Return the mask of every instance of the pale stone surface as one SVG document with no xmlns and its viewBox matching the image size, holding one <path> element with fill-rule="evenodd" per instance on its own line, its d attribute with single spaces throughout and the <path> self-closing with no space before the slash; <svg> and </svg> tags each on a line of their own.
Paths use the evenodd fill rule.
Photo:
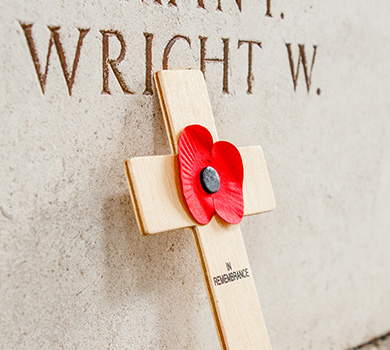
<svg viewBox="0 0 390 350">
<path fill-rule="evenodd" d="M 205 0 L 205 9 L 197 8 L 196 1 L 177 0 L 178 8 L 151 1 L 72 1 L 2 0 L 1 5 L 0 107 L 1 111 L 0 223 L 1 233 L 1 349 L 215 349 L 219 347 L 193 241 L 189 231 L 172 232 L 151 237 L 140 237 L 129 198 L 122 163 L 128 157 L 170 153 L 156 96 L 145 96 L 145 33 L 153 33 L 153 71 L 161 69 L 163 49 L 172 37 L 179 34 L 190 37 L 191 50 L 183 39 L 173 46 L 169 62 L 171 68 L 199 68 L 199 35 L 207 37 L 207 57 L 222 57 L 222 38 L 230 38 L 229 94 L 222 93 L 222 64 L 208 63 L 206 76 L 220 137 L 241 146 L 261 144 L 265 152 L 277 201 L 277 211 L 243 220 L 242 229 L 274 350 L 299 349 L 331 350 L 354 346 L 390 329 L 390 214 L 390 136 L 389 1 L 359 0 L 349 4 L 337 1 L 272 2 L 273 18 L 265 17 L 266 1 L 243 0 L 241 14 L 233 0 L 222 1 L 223 11 L 216 11 L 217 0 Z M 50 26 L 62 26 L 59 32 L 69 65 L 73 59 L 80 28 L 90 28 L 81 51 L 72 97 L 68 96 L 65 81 L 54 46 L 47 80 L 46 95 L 42 95 L 20 22 L 33 24 L 33 35 L 42 67 L 47 53 Z M 118 66 L 134 95 L 124 95 L 110 71 L 111 96 L 102 94 L 102 36 L 98 30 L 120 30 L 127 44 L 126 59 Z M 305 44 L 308 63 L 312 56 L 312 45 L 318 45 L 310 94 L 306 92 L 302 67 L 296 93 L 293 88 L 286 44 L 291 42 L 296 64 L 298 44 Z M 253 95 L 247 94 L 247 45 L 237 49 L 238 40 L 261 40 L 263 49 L 253 46 Z M 115 37 L 110 43 L 113 59 L 120 53 Z"/>
</svg>

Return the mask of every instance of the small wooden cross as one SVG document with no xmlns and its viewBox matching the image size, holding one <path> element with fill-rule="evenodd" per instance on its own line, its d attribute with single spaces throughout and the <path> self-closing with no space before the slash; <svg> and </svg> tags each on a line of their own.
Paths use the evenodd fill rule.
<svg viewBox="0 0 390 350">
<path fill-rule="evenodd" d="M 228 224 L 216 215 L 207 225 L 200 225 L 195 222 L 188 210 L 182 195 L 177 154 L 179 137 L 185 127 L 192 124 L 199 124 L 207 128 L 211 133 L 215 142 L 218 138 L 205 82 L 201 72 L 192 70 L 166 70 L 155 73 L 155 81 L 169 139 L 173 155 L 134 158 L 125 161 L 125 168 L 131 196 L 140 230 L 144 236 L 182 228 L 192 228 L 217 330 L 222 349 L 237 350 L 270 350 L 271 347 L 242 236 L 239 225 Z M 240 148 L 240 152 L 244 166 L 244 181 L 243 185 L 244 203 L 244 215 L 253 215 L 273 210 L 275 206 L 274 196 L 267 168 L 261 146 Z M 229 274 L 232 270 L 241 277 L 229 281 Z"/>
</svg>

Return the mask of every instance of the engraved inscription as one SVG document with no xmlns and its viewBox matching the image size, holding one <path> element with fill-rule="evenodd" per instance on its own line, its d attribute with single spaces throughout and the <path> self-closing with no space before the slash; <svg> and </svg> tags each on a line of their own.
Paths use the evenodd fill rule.
<svg viewBox="0 0 390 350">
<path fill-rule="evenodd" d="M 302 43 L 298 45 L 299 49 L 299 54 L 296 72 L 294 66 L 294 61 L 290 42 L 285 45 L 287 48 L 289 61 L 294 89 L 295 91 L 297 86 L 300 66 L 302 64 L 304 72 L 305 79 L 307 91 L 309 94 L 311 83 L 312 73 L 315 61 L 317 49 L 317 45 L 313 45 L 313 53 L 311 61 L 310 70 L 308 67 L 305 51 L 305 47 Z M 320 94 L 320 90 L 318 88 L 317 92 L 318 96 Z"/>
<path fill-rule="evenodd" d="M 200 69 L 205 76 L 206 68 L 206 63 L 212 62 L 223 63 L 223 82 L 222 91 L 225 93 L 229 93 L 228 81 L 229 59 L 229 39 L 222 38 L 223 46 L 223 59 L 215 58 L 206 58 L 206 42 L 208 38 L 206 37 L 199 36 L 200 42 Z"/>
<path fill-rule="evenodd" d="M 122 75 L 118 68 L 119 63 L 122 62 L 125 57 L 126 49 L 126 45 L 122 34 L 118 31 L 108 31 L 102 30 L 99 32 L 103 35 L 102 42 L 102 63 L 103 81 L 103 85 L 102 94 L 111 94 L 109 87 L 109 66 L 110 66 L 122 90 L 126 94 L 133 94 L 133 93 L 126 84 Z M 121 47 L 119 55 L 116 59 L 109 58 L 109 37 L 115 37 L 120 43 Z"/>
<path fill-rule="evenodd" d="M 164 50 L 163 56 L 163 60 L 162 65 L 163 63 L 163 69 L 166 70 L 168 69 L 168 61 L 171 50 L 174 45 L 177 41 L 181 39 L 186 41 L 191 49 L 191 41 L 188 37 L 180 35 L 176 35 L 169 41 Z"/>
<path fill-rule="evenodd" d="M 220 286 L 229 283 L 241 280 L 250 277 L 249 270 L 249 268 L 244 268 L 233 271 L 232 265 L 230 262 L 226 262 L 228 263 L 225 263 L 227 271 L 227 273 L 215 276 L 212 279 L 215 287 L 216 286 Z"/>
<path fill-rule="evenodd" d="M 266 16 L 271 17 L 272 17 L 271 10 L 271 0 L 267 0 L 266 7 Z"/>
<path fill-rule="evenodd" d="M 85 38 L 91 29 L 77 28 L 79 35 L 71 69 L 70 70 L 60 35 L 60 26 L 48 27 L 50 35 L 44 68 L 38 56 L 35 42 L 32 33 L 33 24 L 20 23 L 24 33 L 42 93 L 46 94 L 46 85 L 50 64 L 50 59 L 53 47 L 55 47 L 69 94 L 72 95 L 72 88 L 74 84 L 82 47 Z M 124 94 L 135 94 L 130 88 L 119 68 L 121 62 L 126 58 L 126 42 L 122 32 L 115 30 L 100 30 L 102 37 L 102 89 L 101 93 L 110 95 L 109 78 L 111 70 Z M 230 43 L 230 38 L 221 38 L 222 53 L 221 57 L 209 57 L 207 53 L 208 37 L 199 36 L 200 44 L 199 60 L 200 64 L 200 69 L 207 79 L 206 69 L 208 64 L 215 63 L 221 64 L 223 69 L 222 79 L 222 92 L 228 95 L 229 91 Z M 294 91 L 297 89 L 300 67 L 302 67 L 308 94 L 311 86 L 313 70 L 317 53 L 317 45 L 313 45 L 313 51 L 310 64 L 306 58 L 305 44 L 298 44 L 298 56 L 294 59 L 292 44 L 288 42 L 286 45 Z M 254 78 L 253 69 L 257 56 L 255 52 L 263 49 L 262 42 L 257 40 L 244 40 L 238 39 L 236 49 L 241 50 L 243 45 L 247 47 L 247 94 L 253 94 L 253 86 Z M 153 86 L 152 82 L 153 70 L 152 60 L 153 56 L 153 46 L 154 34 L 146 32 L 144 34 L 145 46 L 144 60 L 145 64 L 145 87 L 143 91 L 143 95 L 153 95 Z M 173 48 L 179 41 L 187 45 L 189 50 L 193 50 L 191 37 L 178 34 L 171 38 L 167 43 L 162 53 L 162 69 L 169 69 L 169 59 Z M 120 46 L 119 55 L 114 59 L 110 54 L 110 40 L 117 40 Z M 318 87 L 315 92 L 320 95 L 321 91 Z"/>
<path fill-rule="evenodd" d="M 65 53 L 61 42 L 59 33 L 60 27 L 48 27 L 51 33 L 50 36 L 46 58 L 45 70 L 42 73 L 41 67 L 32 33 L 33 24 L 28 24 L 20 23 L 25 35 L 30 52 L 41 89 L 43 94 L 45 94 L 45 90 L 47 79 L 50 59 L 53 43 L 54 42 L 61 66 L 68 90 L 69 95 L 71 95 L 77 69 L 80 57 L 81 48 L 85 37 L 88 33 L 90 29 L 84 29 L 78 28 L 79 36 L 71 72 L 69 70 Z"/>
<path fill-rule="evenodd" d="M 248 72 L 247 81 L 248 87 L 247 92 L 248 94 L 252 94 L 252 83 L 254 79 L 253 72 L 252 73 L 253 53 L 253 45 L 257 45 L 260 49 L 261 47 L 262 49 L 261 42 L 244 40 L 239 40 L 238 43 L 238 48 L 240 48 L 242 44 L 248 44 Z"/>
<path fill-rule="evenodd" d="M 266 0 L 266 16 L 271 17 L 272 17 L 271 10 L 271 0 Z M 192 2 L 196 3 L 198 8 L 202 9 L 206 9 L 204 2 L 204 0 L 195 0 Z M 237 9 L 241 12 L 242 12 L 242 0 L 234 0 L 236 5 L 237 5 Z M 224 1 L 220 0 L 217 0 L 217 4 L 216 9 L 218 11 L 223 11 L 222 2 Z M 177 0 L 169 0 L 167 3 L 168 6 L 171 6 L 178 7 Z M 164 6 L 163 2 L 160 0 L 153 0 L 154 3 L 160 5 L 160 6 Z M 146 0 L 142 0 L 142 2 L 147 2 Z"/>
<path fill-rule="evenodd" d="M 242 7 L 241 0 L 235 0 L 235 1 L 240 12 L 242 11 Z M 217 10 L 222 11 L 222 0 L 218 0 L 218 3 Z"/>
<path fill-rule="evenodd" d="M 185 45 L 185 55 L 190 56 L 193 62 L 199 62 L 199 68 L 207 79 L 207 66 L 217 63 L 222 70 L 220 77 L 222 94 L 229 94 L 232 89 L 235 93 L 239 91 L 230 86 L 230 81 L 237 81 L 234 77 L 237 67 L 247 66 L 246 84 L 245 91 L 250 95 L 256 92 L 254 71 L 258 68 L 262 57 L 267 54 L 268 47 L 264 47 L 264 41 L 258 38 L 233 40 L 227 37 L 211 38 L 207 36 L 194 34 L 189 36 L 178 33 L 162 42 L 161 47 L 161 38 L 162 34 L 145 31 L 138 38 L 128 37 L 122 32 L 116 29 L 100 29 L 102 50 L 101 57 L 102 81 L 98 83 L 102 85 L 101 94 L 111 95 L 110 83 L 116 80 L 124 95 L 142 94 L 148 96 L 153 95 L 153 73 L 160 69 L 169 69 L 169 62 L 175 52 L 176 44 L 181 49 Z M 60 37 L 60 26 L 47 26 L 50 33 L 45 63 L 39 57 L 32 31 L 33 25 L 20 22 L 26 40 L 29 53 L 32 59 L 40 89 L 45 94 L 52 53 L 54 47 L 57 53 L 69 95 L 72 95 L 72 89 L 74 85 L 82 48 L 85 40 L 94 40 L 96 36 L 90 36 L 85 39 L 91 29 L 76 28 L 79 33 L 71 68 L 68 55 L 64 50 L 63 33 Z M 297 91 L 299 72 L 303 70 L 307 93 L 310 92 L 312 82 L 313 70 L 317 53 L 317 45 L 313 45 L 311 59 L 304 44 L 286 43 L 288 61 L 292 79 L 294 92 Z M 131 46 L 130 54 L 134 55 L 138 61 L 136 66 L 143 62 L 145 67 L 142 83 L 135 81 L 130 83 L 124 78 L 135 74 L 128 74 L 129 64 L 127 55 L 127 43 L 136 47 L 136 40 L 144 40 L 145 49 L 140 54 Z M 180 6 L 180 0 L 144 0 L 163 6 Z M 231 60 L 237 60 L 237 54 L 239 50 L 247 50 L 247 58 L 232 64 Z M 209 0 L 215 2 L 217 10 L 221 11 L 228 0 Z M 272 17 L 271 10 L 271 0 L 266 0 L 266 17 Z M 237 5 L 240 15 L 244 12 L 242 0 L 231 0 Z M 134 91 L 129 87 L 133 84 L 139 86 L 144 83 L 144 88 L 140 91 Z M 211 54 L 214 45 L 218 45 L 219 54 Z M 203 0 L 197 0 L 198 7 L 204 9 L 205 5 Z M 119 54 L 110 51 L 110 44 L 114 49 L 119 47 Z M 316 86 L 315 91 L 319 97 L 321 94 L 321 89 Z M 180 69 L 196 68 L 194 66 L 188 67 L 179 64 Z M 193 44 L 199 39 L 199 49 Z M 282 11 L 280 16 L 283 20 L 286 15 Z M 179 57 L 174 55 L 176 66 Z M 220 40 L 220 44 L 216 44 L 216 39 Z M 156 60 L 161 63 L 156 65 Z M 86 54 L 91 54 L 89 50 Z"/>
<path fill-rule="evenodd" d="M 151 95 L 153 94 L 152 81 L 152 48 L 153 34 L 149 33 L 144 33 L 145 38 L 146 42 L 145 49 L 145 89 L 143 93 L 145 95 Z"/>
</svg>

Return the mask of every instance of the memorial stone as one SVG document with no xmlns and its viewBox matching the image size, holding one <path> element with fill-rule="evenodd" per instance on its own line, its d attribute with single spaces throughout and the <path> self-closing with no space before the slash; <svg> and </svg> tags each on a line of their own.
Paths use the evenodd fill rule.
<svg viewBox="0 0 390 350">
<path fill-rule="evenodd" d="M 219 138 L 239 146 L 262 145 L 278 207 L 270 214 L 244 218 L 240 225 L 273 350 L 299 349 L 334 350 L 350 348 L 390 330 L 390 217 L 388 213 L 390 205 L 390 48 L 389 1 L 358 0 L 350 4 L 337 1 L 304 0 L 299 2 L 268 0 L 131 0 L 83 1 L 3 0 L 0 5 L 1 36 L 0 41 L 0 156 L 1 314 L 0 349 L 220 349 L 192 233 L 186 229 L 152 237 L 140 236 L 123 172 L 123 159 L 171 153 L 152 75 L 163 69 L 200 69 L 205 76 Z"/>
</svg>

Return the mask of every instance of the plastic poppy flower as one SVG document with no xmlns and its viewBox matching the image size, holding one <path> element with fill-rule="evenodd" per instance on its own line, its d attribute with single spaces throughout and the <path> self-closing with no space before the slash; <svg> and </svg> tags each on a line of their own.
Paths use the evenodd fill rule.
<svg viewBox="0 0 390 350">
<path fill-rule="evenodd" d="M 179 165 L 182 190 L 185 201 L 190 212 L 196 221 L 200 224 L 205 224 L 209 223 L 215 213 L 228 223 L 237 224 L 241 221 L 244 212 L 243 193 L 243 182 L 244 172 L 242 158 L 237 148 L 231 143 L 224 141 L 213 142 L 212 134 L 204 127 L 200 125 L 190 125 L 184 129 L 179 139 L 178 148 Z"/>
</svg>

